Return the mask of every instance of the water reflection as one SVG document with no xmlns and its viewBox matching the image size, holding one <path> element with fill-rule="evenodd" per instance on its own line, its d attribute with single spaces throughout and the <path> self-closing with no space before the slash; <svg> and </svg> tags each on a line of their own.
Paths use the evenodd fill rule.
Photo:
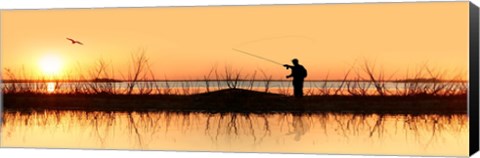
<svg viewBox="0 0 480 158">
<path fill-rule="evenodd" d="M 47 85 L 47 92 L 49 93 L 53 93 L 55 91 L 56 83 L 52 82 L 48 82 Z"/>
<path fill-rule="evenodd" d="M 299 114 L 291 113 L 255 114 L 231 113 L 165 112 L 107 112 L 65 111 L 31 111 L 27 112 L 5 112 L 3 117 L 1 145 L 13 147 L 24 146 L 30 147 L 95 148 L 125 149 L 219 151 L 293 152 L 314 153 L 400 154 L 413 155 L 466 155 L 468 151 L 468 120 L 466 115 L 440 115 L 434 114 L 414 115 L 410 114 L 400 115 L 374 114 L 324 113 Z"/>
</svg>

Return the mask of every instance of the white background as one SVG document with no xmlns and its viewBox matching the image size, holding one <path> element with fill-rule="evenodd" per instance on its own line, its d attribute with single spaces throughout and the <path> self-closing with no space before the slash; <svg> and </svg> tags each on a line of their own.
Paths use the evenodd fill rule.
<svg viewBox="0 0 480 158">
<path fill-rule="evenodd" d="M 259 4 L 277 4 L 322 3 L 351 3 L 380 2 L 397 2 L 428 1 L 426 0 L 349 0 L 227 0 L 229 1 L 221 0 L 163 0 L 159 1 L 149 0 L 7 0 L 0 0 L 0 9 L 39 9 L 62 8 L 89 8 L 112 7 L 135 7 L 158 6 L 182 6 L 215 5 L 236 5 Z M 225 153 L 203 152 L 186 152 L 164 151 L 137 151 L 103 150 L 87 150 L 65 149 L 43 149 L 7 148 L 9 149 L 2 148 L 0 151 L 0 158 L 36 157 L 40 158 L 44 157 L 53 158 L 88 158 L 92 157 L 113 158 L 124 158 L 137 157 L 141 158 L 166 157 L 213 158 L 227 157 L 238 158 L 255 158 L 259 157 L 292 158 L 316 158 L 320 157 L 335 158 L 345 157 L 354 158 L 367 158 L 371 157 L 380 158 L 384 157 L 395 158 L 400 156 L 388 156 L 336 155 L 279 154 L 259 153 Z M 480 6 L 480 0 L 470 0 L 478 6 Z M 476 153 L 474 157 L 480 158 L 480 154 Z M 435 0 L 438 1 L 448 1 L 446 0 Z"/>
</svg>

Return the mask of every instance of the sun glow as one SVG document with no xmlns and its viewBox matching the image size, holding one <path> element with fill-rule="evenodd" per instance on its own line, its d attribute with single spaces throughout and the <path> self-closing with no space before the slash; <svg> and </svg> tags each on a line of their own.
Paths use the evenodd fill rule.
<svg viewBox="0 0 480 158">
<path fill-rule="evenodd" d="M 44 56 L 40 61 L 39 65 L 44 75 L 58 75 L 61 69 L 62 63 L 59 57 L 58 56 L 50 55 L 46 55 L 48 56 Z"/>
</svg>

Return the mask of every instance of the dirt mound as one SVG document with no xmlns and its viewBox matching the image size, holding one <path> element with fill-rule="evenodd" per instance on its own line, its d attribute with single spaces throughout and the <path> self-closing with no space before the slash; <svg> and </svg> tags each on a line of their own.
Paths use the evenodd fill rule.
<svg viewBox="0 0 480 158">
<path fill-rule="evenodd" d="M 276 106 L 287 106 L 290 99 L 284 95 L 261 92 L 242 89 L 225 89 L 227 90 L 222 90 L 200 94 L 192 96 L 192 100 L 191 105 L 194 105 L 196 107 L 208 108 L 210 110 L 230 110 L 234 111 L 257 110 L 264 110 L 271 109 Z"/>
<path fill-rule="evenodd" d="M 264 92 L 255 91 L 242 89 L 223 89 L 225 90 L 221 90 L 210 92 L 199 94 L 194 95 L 192 96 L 201 97 L 228 97 L 232 96 L 239 97 L 286 97 L 283 95 L 270 93 Z"/>
</svg>

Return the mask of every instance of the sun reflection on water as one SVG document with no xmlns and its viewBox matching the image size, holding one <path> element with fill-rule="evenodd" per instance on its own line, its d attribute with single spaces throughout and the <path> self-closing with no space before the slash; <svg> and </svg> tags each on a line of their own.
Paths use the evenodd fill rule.
<svg viewBox="0 0 480 158">
<path fill-rule="evenodd" d="M 49 93 L 53 93 L 55 90 L 55 86 L 57 85 L 53 82 L 48 82 L 47 85 L 47 92 Z"/>
</svg>

